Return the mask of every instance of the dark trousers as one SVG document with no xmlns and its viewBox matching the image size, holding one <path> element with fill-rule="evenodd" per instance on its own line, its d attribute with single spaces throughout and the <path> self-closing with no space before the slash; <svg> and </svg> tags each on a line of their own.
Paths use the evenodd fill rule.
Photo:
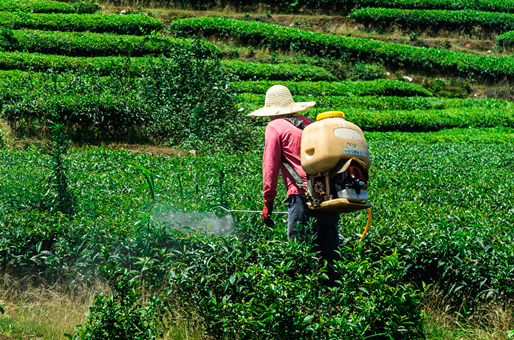
<svg viewBox="0 0 514 340">
<path fill-rule="evenodd" d="M 313 243 L 311 248 L 313 252 L 320 252 L 321 258 L 327 261 L 328 265 L 328 273 L 329 280 L 326 282 L 322 282 L 322 285 L 332 287 L 336 286 L 335 280 L 339 280 L 339 275 L 332 269 L 333 261 L 339 259 L 338 249 L 339 245 L 338 224 L 340 217 L 339 213 L 323 212 L 309 209 L 307 205 L 307 200 L 305 195 L 290 195 L 287 200 L 288 214 L 288 236 L 291 241 L 309 241 L 312 237 Z"/>
</svg>

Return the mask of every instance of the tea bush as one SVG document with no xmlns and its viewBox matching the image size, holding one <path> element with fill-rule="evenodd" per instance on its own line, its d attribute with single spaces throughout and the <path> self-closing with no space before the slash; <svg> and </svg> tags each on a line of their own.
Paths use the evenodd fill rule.
<svg viewBox="0 0 514 340">
<path fill-rule="evenodd" d="M 389 110 L 370 112 L 369 110 L 357 109 L 347 112 L 348 118 L 364 129 L 372 131 L 399 131 L 412 132 L 435 131 L 444 129 L 459 128 L 501 127 L 514 127 L 514 111 L 511 109 L 497 109 L 485 110 L 482 108 L 471 108 L 469 109 L 425 110 L 412 110 L 408 111 L 396 110 Z"/>
<path fill-rule="evenodd" d="M 510 31 L 499 35 L 495 38 L 496 45 L 499 49 L 504 50 L 511 50 L 513 46 L 514 38 L 514 31 Z"/>
<path fill-rule="evenodd" d="M 68 131 L 75 141 L 118 140 L 123 133 L 137 125 L 142 123 L 145 118 L 149 116 L 147 112 L 148 107 L 133 98 L 114 97 L 101 93 L 92 96 L 68 95 L 64 93 L 52 96 L 45 96 L 43 92 L 36 92 L 11 104 L 4 105 L 3 117 L 8 120 L 13 128 L 14 136 L 24 136 L 28 137 L 38 135 L 45 127 L 47 121 L 59 121 L 66 125 Z M 32 131 L 36 122 L 40 127 L 35 127 L 35 131 Z"/>
<path fill-rule="evenodd" d="M 466 128 L 432 133 L 381 133 L 365 131 L 372 157 L 370 200 L 373 204 L 372 228 L 360 246 L 355 245 L 365 224 L 363 213 L 345 214 L 340 224 L 342 285 L 327 296 L 319 285 L 323 265 L 304 246 L 287 242 L 285 218 L 278 217 L 274 228 L 263 227 L 258 214 L 234 214 L 236 226 L 232 235 L 218 236 L 196 230 L 220 222 L 207 212 L 221 204 L 234 209 L 258 209 L 261 204 L 261 153 L 230 154 L 222 153 L 183 157 L 161 157 L 96 147 L 70 150 L 68 178 L 76 194 L 75 217 L 52 213 L 47 206 L 45 179 L 50 175 L 50 157 L 34 146 L 26 150 L 0 150 L 0 215 L 0 264 L 11 268 L 18 275 L 37 273 L 49 280 L 63 279 L 62 272 L 87 279 L 96 277 L 103 245 L 110 246 L 110 257 L 128 270 L 136 270 L 153 290 L 169 281 L 164 295 L 180 306 L 181 317 L 194 308 L 211 335 L 248 337 L 262 330 L 264 339 L 290 335 L 317 338 L 352 338 L 384 333 L 400 339 L 419 339 L 420 314 L 417 310 L 420 295 L 412 285 L 422 289 L 423 284 L 434 284 L 456 308 L 464 303 L 469 317 L 475 313 L 474 304 L 478 301 L 505 301 L 513 297 L 512 226 L 514 214 L 511 208 L 514 128 L 473 129 Z M 155 177 L 155 199 L 143 190 L 146 179 L 131 163 L 148 169 Z M 115 301 L 105 296 L 96 309 L 100 318 L 101 306 L 116 306 Z M 193 211 L 207 219 L 193 220 L 184 210 Z M 284 199 L 284 192 L 280 192 L 276 202 Z"/>
<path fill-rule="evenodd" d="M 367 242 L 396 244 L 400 253 L 408 256 L 407 276 L 418 282 L 435 282 L 443 294 L 448 294 L 454 303 L 458 304 L 471 297 L 487 300 L 493 296 L 503 299 L 512 293 L 510 276 L 514 267 L 510 259 L 512 248 L 509 244 L 512 236 L 510 231 L 514 215 L 509 203 L 514 192 L 510 181 L 512 164 L 512 129 L 495 129 L 491 130 L 472 130 L 453 134 L 441 132 L 427 139 L 425 134 L 386 134 L 381 136 L 383 143 L 375 145 L 371 151 L 377 154 L 373 160 L 375 168 L 373 175 L 378 181 L 375 194 L 383 198 L 383 202 L 376 205 L 375 221 L 379 224 L 383 221 L 391 227 L 379 230 L 377 235 L 369 238 Z M 500 182 L 490 178 L 486 169 L 495 168 L 495 178 L 503 178 Z M 451 189 L 458 187 L 461 193 Z"/>
<path fill-rule="evenodd" d="M 80 14 L 93 14 L 101 10 L 101 8 L 99 4 L 93 0 L 80 0 L 75 3 L 74 4 L 75 11 Z"/>
<path fill-rule="evenodd" d="M 78 71 L 98 73 L 102 75 L 108 75 L 114 72 L 130 71 L 136 74 L 141 71 L 145 60 L 139 61 L 139 58 L 115 57 L 72 57 L 57 55 L 50 55 L 34 53 L 10 52 L 0 52 L 0 69 L 5 70 L 29 70 L 43 72 L 50 70 L 53 72 Z"/>
<path fill-rule="evenodd" d="M 57 1 L 47 0 L 2 0 L 0 3 L 0 11 L 13 12 L 47 13 L 85 13 L 92 14 L 100 10 L 99 4 L 91 1 L 86 1 L 80 0 L 73 4 L 69 4 Z"/>
<path fill-rule="evenodd" d="M 476 101 L 418 101 L 415 97 L 408 100 L 393 100 L 389 101 L 367 97 L 326 97 L 317 103 L 316 107 L 304 113 L 314 119 L 317 114 L 325 111 L 340 110 L 344 111 L 348 119 L 370 131 L 435 131 L 448 128 L 514 126 L 513 110 L 510 105 L 490 100 Z M 147 131 L 149 136 L 153 135 L 155 127 L 149 124 L 155 118 L 150 106 L 142 105 L 143 96 L 139 100 L 135 97 L 130 99 L 102 94 L 98 96 L 71 96 L 63 95 L 48 97 L 43 101 L 36 99 L 44 94 L 38 94 L 29 99 L 20 100 L 14 104 L 4 104 L 4 118 L 8 119 L 17 135 L 24 136 L 27 129 L 32 129 L 35 122 L 50 119 L 64 119 L 71 130 L 73 140 L 119 140 L 126 141 L 137 140 L 137 131 Z M 264 96 L 251 95 L 238 98 L 238 107 L 248 113 L 263 106 Z M 230 142 L 238 148 L 244 149 L 248 147 L 234 140 Z M 252 134 L 249 120 L 243 133 Z M 173 143 L 180 141 L 180 136 L 186 140 L 185 136 L 178 132 Z M 312 100 L 313 97 L 296 97 L 296 100 Z M 244 118 L 241 114 L 236 121 Z M 136 129 L 131 135 L 125 134 Z M 260 120 L 254 124 L 261 125 Z M 159 121 L 151 124 L 161 124 Z M 79 125 L 83 129 L 76 129 Z M 167 128 L 163 128 L 163 135 Z"/>
<path fill-rule="evenodd" d="M 364 8 L 352 12 L 348 17 L 359 23 L 372 27 L 386 28 L 394 24 L 403 29 L 408 29 L 423 30 L 429 29 L 436 30 L 463 31 L 468 33 L 480 26 L 483 32 L 496 32 L 500 33 L 514 29 L 514 14 L 493 12 L 484 12 L 465 9 L 456 11 L 440 10 L 415 10 L 379 8 Z"/>
<path fill-rule="evenodd" d="M 90 311 L 87 315 L 88 319 L 85 325 L 78 325 L 76 336 L 67 335 L 68 338 L 78 340 L 124 339 L 131 340 L 145 340 L 156 339 L 159 334 L 157 328 L 159 322 L 164 318 L 162 301 L 154 295 L 150 297 L 150 301 L 144 306 L 138 301 L 141 299 L 140 282 L 133 271 L 129 272 L 126 268 L 120 267 L 120 262 L 109 262 L 109 251 L 105 248 L 104 253 L 106 264 L 99 269 L 102 275 L 108 282 L 113 292 L 113 296 L 106 296 L 102 294 L 93 298 L 94 307 L 90 307 Z"/>
<path fill-rule="evenodd" d="M 145 15 L 120 15 L 86 14 L 35 13 L 15 12 L 0 12 L 0 21 L 3 27 L 14 29 L 31 29 L 57 31 L 87 31 L 101 33 L 107 33 L 128 34 L 143 35 L 154 30 L 160 30 L 164 27 L 162 21 Z"/>
<path fill-rule="evenodd" d="M 242 45 L 290 50 L 310 55 L 333 58 L 341 58 L 348 61 L 380 62 L 386 65 L 399 65 L 409 70 L 420 71 L 457 76 L 470 79 L 486 79 L 494 82 L 505 77 L 509 79 L 514 76 L 514 61 L 509 57 L 498 57 L 480 56 L 434 48 L 423 48 L 402 44 L 389 43 L 376 40 L 331 35 L 295 29 L 272 24 L 221 18 L 197 18 L 176 20 L 170 24 L 170 29 L 178 36 L 200 35 L 205 36 L 216 36 L 223 39 L 232 39 Z"/>
</svg>

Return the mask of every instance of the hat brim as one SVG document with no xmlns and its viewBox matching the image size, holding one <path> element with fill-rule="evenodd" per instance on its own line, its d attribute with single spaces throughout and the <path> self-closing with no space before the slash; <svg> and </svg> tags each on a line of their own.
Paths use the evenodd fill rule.
<svg viewBox="0 0 514 340">
<path fill-rule="evenodd" d="M 285 107 L 264 107 L 260 109 L 254 111 L 246 116 L 275 116 L 291 114 L 304 111 L 314 106 L 317 103 L 313 102 L 299 102 L 289 106 Z"/>
</svg>

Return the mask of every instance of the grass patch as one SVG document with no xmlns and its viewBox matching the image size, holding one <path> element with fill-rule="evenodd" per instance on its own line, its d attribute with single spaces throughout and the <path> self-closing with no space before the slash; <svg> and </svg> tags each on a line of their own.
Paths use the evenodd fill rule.
<svg viewBox="0 0 514 340">
<path fill-rule="evenodd" d="M 463 339 L 476 340 L 502 340 L 510 338 L 509 334 L 514 327 L 514 321 L 512 317 L 513 308 L 511 304 L 503 305 L 493 303 L 483 304 L 477 307 L 479 317 L 471 317 L 467 316 L 462 312 L 452 312 L 448 310 L 448 299 L 432 291 L 425 294 L 421 307 L 425 314 L 424 321 L 424 331 L 427 340 L 459 340 Z"/>
</svg>

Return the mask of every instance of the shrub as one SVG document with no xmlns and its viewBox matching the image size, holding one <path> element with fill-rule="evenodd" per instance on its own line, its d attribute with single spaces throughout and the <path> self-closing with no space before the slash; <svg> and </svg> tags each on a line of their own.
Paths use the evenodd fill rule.
<svg viewBox="0 0 514 340">
<path fill-rule="evenodd" d="M 93 0 L 78 0 L 74 5 L 75 11 L 80 14 L 92 14 L 98 12 L 100 9 L 100 5 L 96 2 L 91 1 Z"/>
<path fill-rule="evenodd" d="M 514 31 L 510 31 L 499 35 L 495 38 L 496 45 L 499 49 L 504 50 L 512 50 L 514 41 Z"/>
<path fill-rule="evenodd" d="M 455 98 L 466 98 L 471 92 L 471 88 L 470 84 L 461 80 L 452 78 L 446 81 L 442 79 L 426 79 L 423 85 L 427 90 L 431 91 L 434 95 L 438 97 Z"/>
<path fill-rule="evenodd" d="M 88 319 L 84 326 L 78 325 L 76 336 L 66 335 L 69 339 L 84 340 L 121 339 L 134 340 L 149 340 L 156 339 L 158 335 L 157 324 L 164 318 L 161 301 L 154 295 L 144 307 L 139 301 L 142 295 L 139 290 L 141 283 L 134 274 L 121 266 L 118 262 L 109 262 L 108 249 L 104 253 L 106 264 L 99 269 L 103 277 L 108 280 L 110 287 L 113 291 L 113 295 L 109 296 L 102 294 L 93 298 L 94 306 L 90 307 L 90 311 L 87 315 Z"/>
<path fill-rule="evenodd" d="M 348 71 L 345 75 L 345 79 L 353 81 L 361 80 L 361 81 L 381 79 L 386 77 L 386 69 L 381 65 L 376 65 L 358 62 L 349 67 Z"/>
<path fill-rule="evenodd" d="M 145 131 L 153 136 L 157 142 L 169 145 L 174 145 L 188 140 L 196 146 L 211 147 L 215 145 L 238 149 L 245 149 L 251 137 L 243 117 L 239 116 L 234 105 L 234 98 L 228 90 L 228 79 L 223 73 L 219 61 L 192 58 L 185 52 L 174 54 L 171 59 L 163 59 L 156 63 L 156 67 L 151 67 L 145 70 L 137 84 L 144 90 L 144 98 L 152 109 L 151 119 L 145 123 Z"/>
<path fill-rule="evenodd" d="M 69 187 L 67 177 L 67 170 L 66 161 L 64 157 L 68 150 L 69 143 L 68 136 L 65 135 L 63 125 L 57 124 L 50 127 L 52 134 L 51 136 L 53 144 L 51 147 L 52 169 L 52 176 L 50 186 L 55 188 L 56 193 L 54 207 L 55 205 L 55 210 L 64 214 L 71 215 L 73 211 L 73 202 L 74 200 L 73 195 Z"/>
</svg>

